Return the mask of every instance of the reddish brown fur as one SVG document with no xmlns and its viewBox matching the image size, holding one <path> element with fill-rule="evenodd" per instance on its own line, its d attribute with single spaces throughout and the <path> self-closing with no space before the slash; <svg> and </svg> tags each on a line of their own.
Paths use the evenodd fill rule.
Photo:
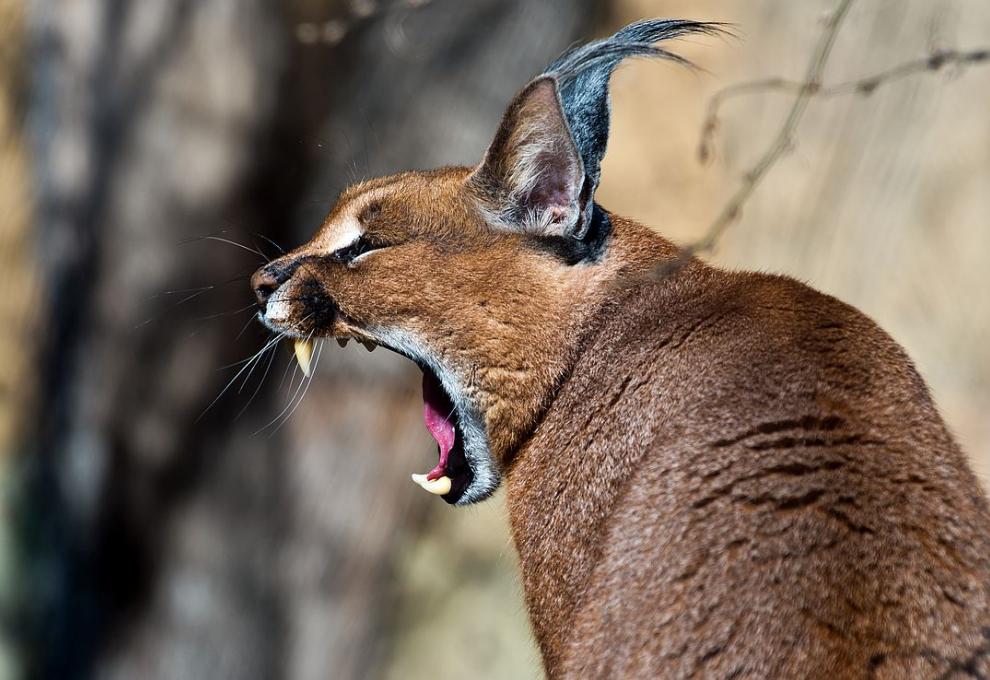
<svg viewBox="0 0 990 680">
<path fill-rule="evenodd" d="M 785 277 L 726 272 L 696 262 L 667 280 L 618 293 L 597 311 L 571 374 L 537 429 L 515 458 L 507 478 L 512 529 L 521 556 L 527 601 L 551 677 L 754 677 L 832 678 L 985 677 L 990 671 L 990 552 L 988 504 L 932 404 L 926 388 L 902 350 L 870 320 L 848 306 Z M 657 239 L 634 223 L 616 220 L 615 258 Z"/>
<path fill-rule="evenodd" d="M 296 334 L 364 338 L 388 344 L 382 329 L 401 328 L 419 338 L 463 384 L 465 395 L 482 414 L 494 463 L 507 483 L 512 532 L 519 552 L 528 608 L 550 677 L 905 678 L 990 677 L 990 519 L 985 498 L 911 363 L 894 341 L 855 309 L 783 276 L 726 272 L 695 261 L 658 280 L 626 284 L 678 254 L 674 246 L 641 225 L 616 217 L 602 258 L 571 265 L 532 245 L 534 234 L 489 223 L 492 213 L 469 168 L 452 168 L 370 181 L 346 192 L 314 240 L 273 265 L 303 262 L 283 285 L 292 314 L 279 328 Z M 392 244 L 350 266 L 327 258 L 343 232 L 361 213 L 365 230 Z M 338 308 L 323 325 L 311 316 L 313 307 Z"/>
</svg>

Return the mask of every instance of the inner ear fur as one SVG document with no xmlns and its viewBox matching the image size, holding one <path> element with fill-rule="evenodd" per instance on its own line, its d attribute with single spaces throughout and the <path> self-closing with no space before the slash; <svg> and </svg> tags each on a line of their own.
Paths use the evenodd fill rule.
<svg viewBox="0 0 990 680">
<path fill-rule="evenodd" d="M 468 181 L 478 190 L 487 210 L 503 227 L 536 230 L 544 234 L 563 236 L 572 234 L 579 229 L 587 198 L 582 191 L 585 179 L 583 163 L 562 108 L 556 80 L 551 77 L 540 77 L 527 85 L 513 100 L 504 114 L 499 129 L 482 162 Z"/>
</svg>

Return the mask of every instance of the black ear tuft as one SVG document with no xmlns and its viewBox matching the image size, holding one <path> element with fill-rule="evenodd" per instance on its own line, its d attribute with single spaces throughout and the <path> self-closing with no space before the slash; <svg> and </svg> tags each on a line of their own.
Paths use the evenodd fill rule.
<svg viewBox="0 0 990 680">
<path fill-rule="evenodd" d="M 550 64 L 541 76 L 550 76 L 557 81 L 562 106 L 575 144 L 583 161 L 584 177 L 582 219 L 577 222 L 579 230 L 571 235 L 581 239 L 591 220 L 594 193 L 599 183 L 601 162 L 606 150 L 610 121 L 609 82 L 612 74 L 621 61 L 629 57 L 643 56 L 669 59 L 685 65 L 691 65 L 684 58 L 654 45 L 655 43 L 690 34 L 718 35 L 725 32 L 720 24 L 683 20 L 645 20 L 627 26 L 610 37 L 571 49 Z"/>
</svg>

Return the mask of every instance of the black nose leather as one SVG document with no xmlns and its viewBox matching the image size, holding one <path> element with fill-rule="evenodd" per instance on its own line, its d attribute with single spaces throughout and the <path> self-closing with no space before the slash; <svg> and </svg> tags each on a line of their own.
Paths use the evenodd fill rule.
<svg viewBox="0 0 990 680">
<path fill-rule="evenodd" d="M 251 277 L 251 286 L 255 294 L 259 306 L 264 312 L 267 306 L 267 302 L 277 289 L 289 279 L 296 268 L 295 264 L 278 261 L 274 261 L 256 271 Z"/>
</svg>

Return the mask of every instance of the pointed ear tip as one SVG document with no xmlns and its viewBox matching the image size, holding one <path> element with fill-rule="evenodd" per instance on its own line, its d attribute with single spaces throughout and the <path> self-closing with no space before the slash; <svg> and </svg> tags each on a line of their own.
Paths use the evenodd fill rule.
<svg viewBox="0 0 990 680">
<path fill-rule="evenodd" d="M 530 96 L 552 97 L 556 100 L 559 100 L 559 89 L 557 80 L 555 76 L 543 74 L 535 78 L 523 89 Z"/>
<path fill-rule="evenodd" d="M 553 76 L 541 75 L 528 83 L 518 96 L 516 100 L 518 106 L 527 110 L 533 115 L 549 120 L 566 122 L 565 105 L 560 92 L 557 79 Z"/>
</svg>

